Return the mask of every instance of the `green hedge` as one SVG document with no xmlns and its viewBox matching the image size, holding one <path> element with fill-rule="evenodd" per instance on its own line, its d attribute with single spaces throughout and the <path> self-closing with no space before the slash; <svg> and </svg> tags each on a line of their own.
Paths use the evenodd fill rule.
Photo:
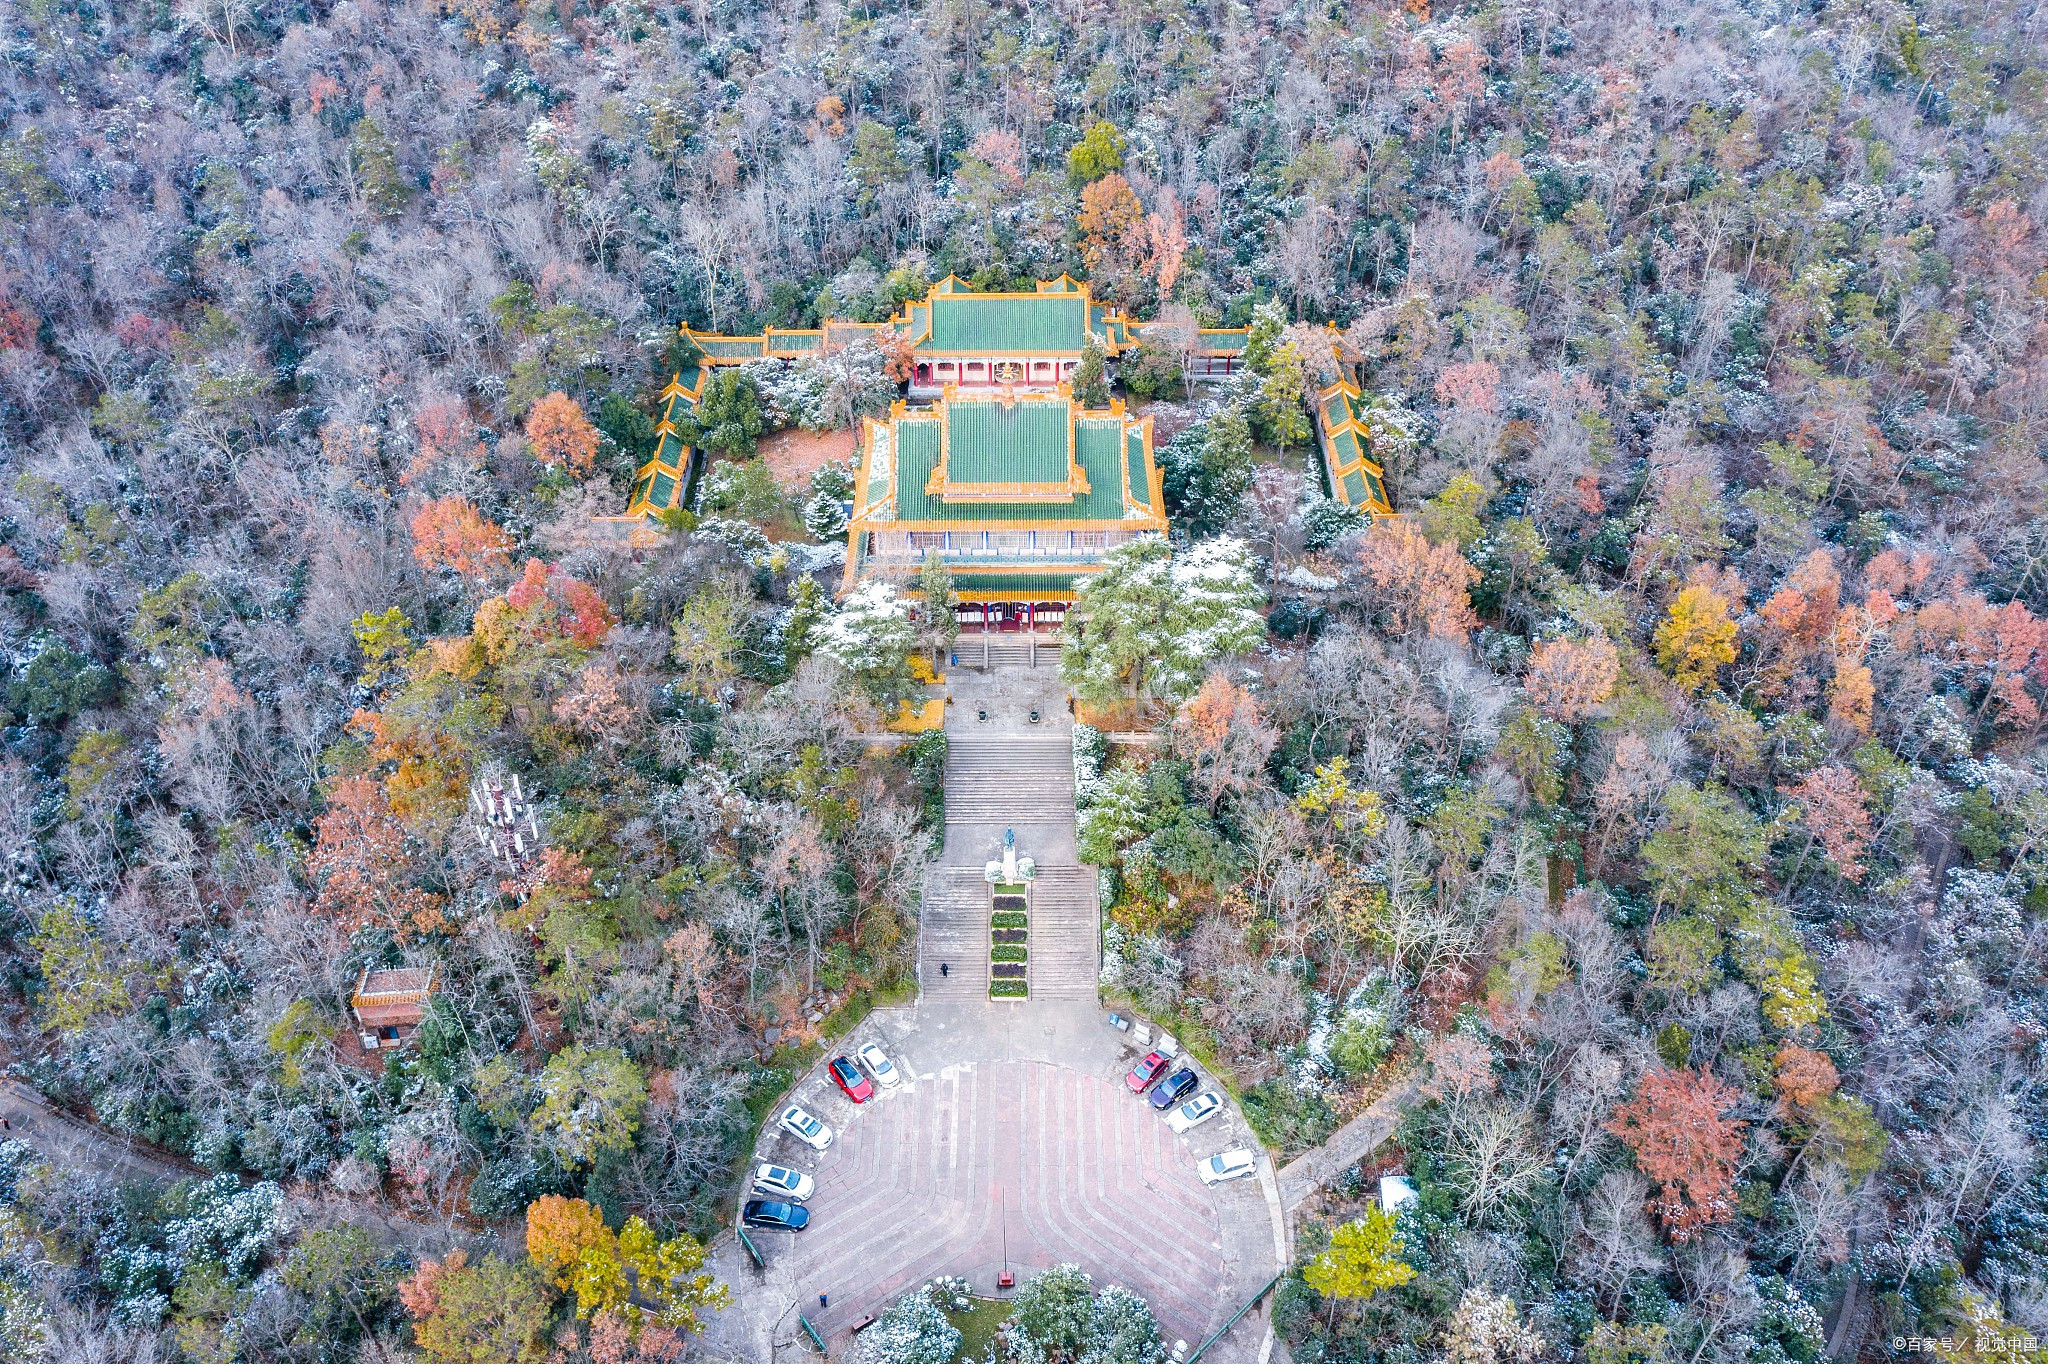
<svg viewBox="0 0 2048 1364">
<path fill-rule="evenodd" d="M 992 914 L 991 919 L 991 926 L 997 928 L 1025 928 L 1029 925 L 1026 913 L 1005 911 Z"/>
<path fill-rule="evenodd" d="M 997 944 L 991 947 L 990 960 L 996 962 L 1025 962 L 1028 958 L 1027 948 L 1021 945 Z"/>
<path fill-rule="evenodd" d="M 989 993 L 991 998 L 1028 998 L 1028 988 L 1024 981 L 1010 980 L 996 980 L 991 982 Z"/>
</svg>

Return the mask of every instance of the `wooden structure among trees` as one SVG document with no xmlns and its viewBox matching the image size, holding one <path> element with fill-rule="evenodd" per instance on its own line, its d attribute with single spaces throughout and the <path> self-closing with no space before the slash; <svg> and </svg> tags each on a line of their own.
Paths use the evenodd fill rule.
<svg viewBox="0 0 2048 1364">
<path fill-rule="evenodd" d="M 422 1020 L 436 984 L 437 966 L 371 970 L 365 966 L 351 1000 L 351 1011 L 357 1022 L 361 1045 L 367 1051 L 397 1048 L 409 1040 Z"/>
</svg>

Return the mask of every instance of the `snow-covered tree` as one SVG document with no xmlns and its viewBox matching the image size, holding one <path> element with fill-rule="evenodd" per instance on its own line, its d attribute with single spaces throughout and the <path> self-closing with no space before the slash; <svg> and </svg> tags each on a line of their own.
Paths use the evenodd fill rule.
<svg viewBox="0 0 2048 1364">
<path fill-rule="evenodd" d="M 1155 1364 L 1164 1357 L 1165 1347 L 1150 1306 L 1136 1293 L 1115 1285 L 1096 1293 L 1092 1279 L 1074 1264 L 1062 1264 L 1036 1275 L 1019 1290 L 1008 1334 L 1012 1358 L 1019 1364 Z"/>
<path fill-rule="evenodd" d="M 907 694 L 912 684 L 908 666 L 909 654 L 916 640 L 909 603 L 892 584 L 871 580 L 856 589 L 819 631 L 817 649 L 845 667 L 864 691 L 881 701 Z"/>
<path fill-rule="evenodd" d="M 1194 694 L 1212 661 L 1248 652 L 1264 638 L 1264 622 L 1258 610 L 1264 599 L 1247 546 L 1231 536 L 1204 542 L 1177 556 L 1163 540 L 1146 536 L 1111 549 L 1101 572 L 1086 580 L 1064 634 L 1062 675 L 1084 700 L 1111 702 L 1127 688 L 1141 688 L 1174 703 Z"/>
<path fill-rule="evenodd" d="M 960 1344 L 961 1332 L 950 1323 L 935 1300 L 929 1284 L 898 1300 L 883 1313 L 879 1320 L 860 1335 L 856 1357 L 860 1364 L 950 1364 Z"/>
</svg>

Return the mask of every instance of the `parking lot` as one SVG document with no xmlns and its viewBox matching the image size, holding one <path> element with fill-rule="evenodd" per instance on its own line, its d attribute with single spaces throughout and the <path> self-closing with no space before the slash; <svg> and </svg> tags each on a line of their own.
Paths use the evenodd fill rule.
<svg viewBox="0 0 2048 1364">
<path fill-rule="evenodd" d="M 1197 1161 L 1232 1147 L 1256 1145 L 1232 1108 L 1183 1136 L 1122 1082 L 1135 1054 L 1089 1005 L 1027 1014 L 971 1007 L 941 1012 L 928 1005 L 872 1019 L 836 1051 L 878 1040 L 904 1075 L 904 1083 L 856 1107 L 817 1069 L 792 1098 L 835 1129 L 833 1145 L 821 1154 L 769 1125 L 760 1142 L 759 1159 L 805 1171 L 817 1179 L 807 1231 L 749 1233 L 770 1262 L 764 1296 L 795 1303 L 838 1350 L 851 1327 L 902 1292 L 940 1274 L 964 1275 L 979 1293 L 993 1294 L 1005 1265 L 1020 1281 L 1037 1269 L 1071 1260 L 1106 1284 L 1126 1285 L 1152 1303 L 1167 1340 L 1201 1341 L 1271 1274 L 1277 1262 L 1270 1173 L 1262 1156 L 1259 1177 L 1206 1188 L 1197 1177 Z"/>
</svg>

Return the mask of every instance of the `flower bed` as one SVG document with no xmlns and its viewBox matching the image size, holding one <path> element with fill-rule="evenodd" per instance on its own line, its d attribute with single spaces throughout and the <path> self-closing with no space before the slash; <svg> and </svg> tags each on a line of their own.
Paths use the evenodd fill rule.
<svg viewBox="0 0 2048 1364">
<path fill-rule="evenodd" d="M 990 966 L 990 999 L 1028 999 L 1028 885 L 1000 883 L 993 886 L 989 958 Z"/>
</svg>

